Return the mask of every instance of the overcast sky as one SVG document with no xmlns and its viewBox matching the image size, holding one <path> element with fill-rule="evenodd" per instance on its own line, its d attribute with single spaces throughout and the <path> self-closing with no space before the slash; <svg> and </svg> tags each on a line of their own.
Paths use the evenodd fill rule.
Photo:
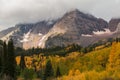
<svg viewBox="0 0 120 80">
<path fill-rule="evenodd" d="M 42 20 L 54 19 L 59 17 L 63 15 L 64 14 L 69 11 L 77 8 L 78 9 L 81 11 L 86 12 L 84 13 L 89 13 L 97 17 L 100 17 L 108 21 L 112 18 L 116 17 L 116 18 L 120 17 L 120 0 L 0 0 L 0 30 L 13 26 L 18 23 L 23 23 L 36 22 Z"/>
</svg>

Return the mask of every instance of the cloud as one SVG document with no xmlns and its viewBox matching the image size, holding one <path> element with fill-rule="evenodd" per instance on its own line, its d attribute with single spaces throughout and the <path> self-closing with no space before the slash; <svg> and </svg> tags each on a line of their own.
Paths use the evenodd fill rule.
<svg viewBox="0 0 120 80">
<path fill-rule="evenodd" d="M 102 1 L 98 4 L 94 5 L 94 7 L 95 8 L 91 9 L 91 12 L 92 14 L 98 16 L 96 17 L 101 17 L 107 20 L 110 20 L 112 18 L 120 18 L 120 0 L 108 0 L 104 1 L 106 0 L 100 0 Z"/>
<path fill-rule="evenodd" d="M 84 12 L 90 13 L 98 17 L 104 18 L 104 19 L 108 20 L 113 17 L 120 17 L 120 0 L 0 0 L 0 26 L 6 26 L 5 27 L 5 28 L 13 26 L 18 23 L 23 23 L 36 22 L 42 20 L 53 19 L 61 17 L 64 14 L 69 11 L 77 8 L 78 9 Z M 3 27 L 0 28 L 0 29 L 3 28 Z"/>
</svg>

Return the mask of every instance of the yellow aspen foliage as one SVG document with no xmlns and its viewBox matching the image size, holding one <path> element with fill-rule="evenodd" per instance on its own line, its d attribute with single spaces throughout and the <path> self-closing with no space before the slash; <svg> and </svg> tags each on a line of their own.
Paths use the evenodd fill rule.
<svg viewBox="0 0 120 80">
<path fill-rule="evenodd" d="M 20 60 L 21 58 L 22 57 L 18 56 L 17 55 L 16 60 L 17 65 L 19 65 L 20 64 Z"/>
<path fill-rule="evenodd" d="M 114 71 L 119 70 L 120 72 L 119 66 L 120 68 L 120 43 L 115 43 L 115 41 L 112 45 L 111 51 L 109 57 L 109 63 L 108 70 L 113 71 L 111 72 L 116 72 Z"/>
<path fill-rule="evenodd" d="M 112 43 L 112 46 L 111 51 L 109 57 L 109 65 L 108 69 L 112 70 L 113 67 L 114 69 L 115 61 L 115 57 L 116 47 L 116 43 L 114 43 L 116 42 Z"/>
<path fill-rule="evenodd" d="M 73 76 L 74 74 L 74 70 L 70 70 L 68 76 Z"/>
<path fill-rule="evenodd" d="M 80 75 L 81 74 L 79 70 L 77 70 L 79 69 L 75 70 L 75 75 Z"/>
<path fill-rule="evenodd" d="M 102 59 L 104 58 L 100 55 L 96 58 L 100 61 L 104 60 Z"/>
<path fill-rule="evenodd" d="M 74 69 L 77 69 L 81 67 L 83 65 L 78 61 L 76 61 L 73 66 Z"/>
<path fill-rule="evenodd" d="M 116 49 L 116 43 L 113 43 L 112 46 L 111 51 L 109 57 L 109 61 L 111 65 L 111 68 L 112 66 L 114 63 L 115 58 L 114 60 Z"/>
</svg>

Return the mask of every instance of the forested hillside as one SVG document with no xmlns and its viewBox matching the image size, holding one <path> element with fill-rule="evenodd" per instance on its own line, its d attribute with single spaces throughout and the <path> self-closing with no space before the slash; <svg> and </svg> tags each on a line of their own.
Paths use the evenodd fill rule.
<svg viewBox="0 0 120 80">
<path fill-rule="evenodd" d="M 55 47 L 46 49 L 34 48 L 27 50 L 22 49 L 20 48 L 16 48 L 13 46 L 13 42 L 9 41 L 9 42 L 7 45 L 4 41 L 4 44 L 1 40 L 0 46 L 1 44 L 0 52 L 1 50 L 0 65 L 0 75 L 1 79 L 6 80 L 50 80 L 94 80 L 119 80 L 120 78 L 120 44 L 119 39 L 114 40 L 112 43 L 108 42 L 104 44 L 98 43 L 91 46 L 89 46 L 85 48 L 82 47 L 74 44 L 66 47 Z M 27 54 L 30 53 L 29 55 Z"/>
<path fill-rule="evenodd" d="M 28 72 L 27 74 L 23 72 L 22 76 L 27 75 L 31 74 L 31 76 L 33 76 L 33 78 L 39 78 L 43 80 L 63 80 L 98 80 L 119 80 L 120 78 L 120 59 L 120 43 L 118 42 L 114 42 L 113 41 L 112 46 L 106 47 L 98 50 L 94 50 L 90 52 L 86 53 L 85 53 L 78 51 L 71 52 L 68 54 L 64 56 L 54 55 L 45 56 L 41 54 L 37 55 L 38 54 L 35 54 L 31 56 L 24 56 L 25 64 L 26 68 L 23 70 L 30 69 L 28 70 L 33 70 L 34 74 L 35 75 L 32 75 L 32 74 Z M 19 55 L 17 58 L 18 65 L 19 65 L 20 57 Z M 46 71 L 47 69 L 47 73 Z"/>
</svg>

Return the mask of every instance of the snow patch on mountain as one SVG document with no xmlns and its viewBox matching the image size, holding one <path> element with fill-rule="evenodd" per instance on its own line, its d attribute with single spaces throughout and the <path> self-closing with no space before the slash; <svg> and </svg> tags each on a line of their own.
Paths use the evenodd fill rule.
<svg viewBox="0 0 120 80">
<path fill-rule="evenodd" d="M 17 30 L 14 30 L 9 33 L 0 39 L 7 42 L 8 42 L 10 38 L 10 36 L 14 36 L 12 35 L 20 29 L 15 29 Z"/>
<path fill-rule="evenodd" d="M 106 31 L 93 31 L 94 36 L 95 35 L 99 35 L 108 34 L 112 34 L 112 32 L 108 29 L 103 29 Z"/>
<path fill-rule="evenodd" d="M 41 46 L 39 47 L 44 48 L 45 44 L 45 42 L 48 38 L 47 34 L 46 36 L 45 34 L 40 40 L 38 46 Z"/>
<path fill-rule="evenodd" d="M 92 37 L 93 35 L 86 34 L 82 34 L 81 36 L 86 37 Z"/>
<path fill-rule="evenodd" d="M 41 36 L 44 34 L 40 33 L 37 35 Z"/>
<path fill-rule="evenodd" d="M 49 37 L 53 37 L 59 34 L 64 34 L 66 31 L 66 29 L 62 29 L 56 26 L 53 27 L 55 28 L 53 28 L 45 35 L 40 39 L 39 44 L 38 44 L 40 48 L 44 48 L 45 46 L 45 44 Z"/>
<path fill-rule="evenodd" d="M 106 31 L 93 31 L 93 35 L 87 34 L 83 34 L 80 36 L 86 37 L 90 37 L 97 36 L 110 35 L 114 34 L 116 32 L 112 32 L 108 29 L 103 29 Z"/>
<path fill-rule="evenodd" d="M 23 38 L 24 39 L 19 41 L 21 42 L 28 42 L 29 40 L 30 35 L 31 31 L 31 29 L 28 33 L 24 34 Z"/>
</svg>

